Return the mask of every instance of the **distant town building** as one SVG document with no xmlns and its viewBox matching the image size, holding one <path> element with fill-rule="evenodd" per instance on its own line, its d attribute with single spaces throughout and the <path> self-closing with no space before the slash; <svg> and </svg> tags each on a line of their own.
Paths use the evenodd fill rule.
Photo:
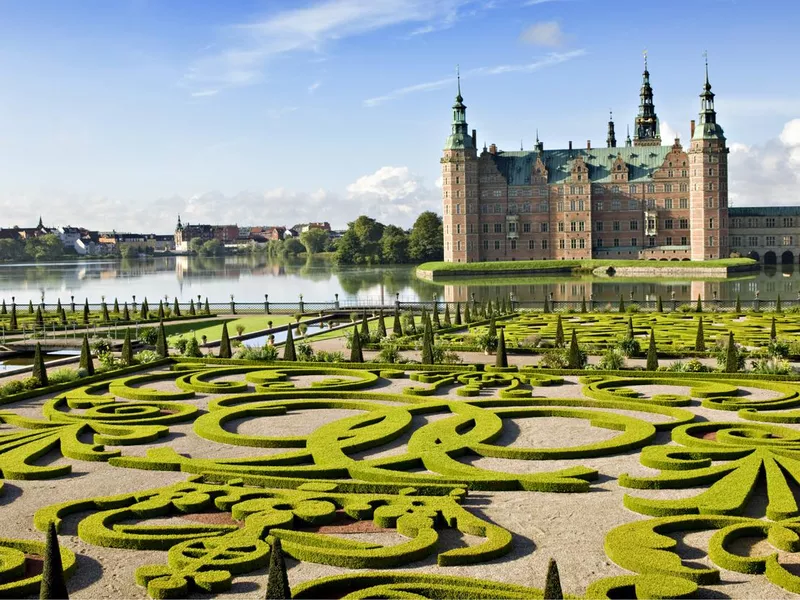
<svg viewBox="0 0 800 600">
<path fill-rule="evenodd" d="M 676 138 L 671 145 L 662 145 L 660 126 L 654 103 L 649 71 L 645 60 L 638 114 L 635 119 L 633 140 L 628 133 L 623 146 L 617 146 L 614 120 L 608 119 L 606 147 L 594 148 L 589 140 L 584 148 L 547 149 L 537 137 L 533 150 L 501 151 L 493 143 L 478 154 L 476 129 L 469 134 L 459 80 L 451 130 L 442 156 L 444 255 L 447 262 L 543 259 L 626 258 L 661 260 L 699 260 L 723 258 L 738 254 L 770 262 L 796 262 L 800 254 L 800 207 L 728 207 L 728 149 L 722 127 L 718 123 L 707 69 L 702 89 L 699 122 L 691 121 L 688 149 Z"/>
</svg>

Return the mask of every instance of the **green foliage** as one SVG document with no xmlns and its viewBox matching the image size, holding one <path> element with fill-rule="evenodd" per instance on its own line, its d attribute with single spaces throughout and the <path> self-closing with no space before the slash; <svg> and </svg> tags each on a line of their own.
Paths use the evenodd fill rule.
<svg viewBox="0 0 800 600">
<path fill-rule="evenodd" d="M 726 373 L 734 373 L 741 369 L 741 365 L 739 355 L 734 339 L 734 334 L 730 330 L 726 350 L 726 355 L 724 369 Z"/>
<path fill-rule="evenodd" d="M 498 341 L 498 346 L 496 354 L 496 359 L 495 366 L 500 367 L 508 367 L 508 363 L 506 351 L 505 340 L 503 329 L 500 329 Z"/>
<path fill-rule="evenodd" d="M 37 342 L 35 346 L 32 374 L 32 378 L 36 381 L 38 387 L 44 387 L 48 386 L 48 379 L 47 372 L 40 343 Z"/>
<path fill-rule="evenodd" d="M 561 315 L 558 313 L 557 317 L 555 339 L 555 345 L 557 348 L 561 348 L 565 347 L 565 339 L 562 322 Z"/>
<path fill-rule="evenodd" d="M 738 293 L 736 297 L 735 308 L 735 313 L 740 315 L 741 311 L 741 303 L 740 296 Z"/>
<path fill-rule="evenodd" d="M 625 365 L 625 355 L 619 349 L 613 348 L 608 348 L 602 355 L 597 367 L 603 370 L 614 370 L 614 371 L 623 369 Z"/>
<path fill-rule="evenodd" d="M 203 356 L 197 337 L 193 336 L 188 339 L 184 350 L 183 355 L 187 357 L 201 357 Z"/>
<path fill-rule="evenodd" d="M 659 313 L 663 313 L 663 307 L 662 298 L 660 294 L 657 299 L 657 303 L 656 310 Z"/>
<path fill-rule="evenodd" d="M 133 357 L 133 364 L 143 364 L 152 363 L 157 361 L 163 358 L 158 352 L 151 350 L 145 350 L 138 351 Z"/>
<path fill-rule="evenodd" d="M 393 325 L 392 329 L 394 337 L 403 337 L 403 331 L 400 318 L 399 312 L 395 309 L 393 317 Z"/>
<path fill-rule="evenodd" d="M 567 359 L 567 368 L 572 369 L 580 369 L 584 368 L 587 362 L 586 354 L 579 348 L 577 337 L 576 330 L 572 329 L 571 339 Z"/>
<path fill-rule="evenodd" d="M 624 299 L 622 295 L 620 295 L 620 298 L 618 308 L 618 312 L 623 313 L 625 312 L 625 304 Z"/>
<path fill-rule="evenodd" d="M 68 598 L 68 594 L 62 560 L 61 552 L 56 531 L 55 523 L 52 520 L 49 524 L 46 535 L 46 543 L 39 599 L 55 599 L 62 600 Z"/>
<path fill-rule="evenodd" d="M 291 323 L 287 327 L 287 335 L 286 340 L 284 345 L 284 349 L 283 360 L 288 361 L 297 361 L 297 356 L 292 332 Z"/>
<path fill-rule="evenodd" d="M 703 320 L 702 316 L 700 316 L 698 322 L 697 330 L 694 349 L 699 352 L 704 352 L 706 349 L 704 335 L 703 324 Z"/>
<path fill-rule="evenodd" d="M 84 370 L 88 376 L 94 375 L 94 367 L 91 350 L 89 345 L 88 336 L 84 334 L 80 358 L 80 369 Z"/>
<path fill-rule="evenodd" d="M 223 322 L 220 343 L 218 353 L 218 358 L 231 358 L 232 353 L 231 350 L 231 345 L 228 331 L 227 326 L 227 322 Z"/>
<path fill-rule="evenodd" d="M 563 595 L 558 568 L 555 560 L 551 558 L 549 561 L 543 595 L 544 600 L 563 600 L 564 596 Z"/>
<path fill-rule="evenodd" d="M 443 255 L 443 229 L 441 217 L 434 212 L 426 211 L 418 216 L 411 230 L 409 237 L 408 253 L 412 261 L 417 262 L 436 260 L 441 260 Z"/>
<path fill-rule="evenodd" d="M 281 541 L 279 537 L 275 537 L 273 541 L 270 556 L 266 594 L 267 599 L 287 600 L 292 598 L 291 591 L 289 585 L 287 571 L 281 545 Z"/>
<path fill-rule="evenodd" d="M 350 362 L 355 363 L 364 363 L 361 341 L 359 333 L 357 328 L 354 324 L 352 334 L 351 343 L 351 347 Z"/>
<path fill-rule="evenodd" d="M 460 302 L 457 302 L 455 312 L 453 324 L 456 326 L 458 326 L 462 325 L 462 318 Z"/>
<path fill-rule="evenodd" d="M 309 255 L 317 254 L 325 250 L 330 238 L 329 232 L 323 229 L 316 227 L 312 227 L 300 234 L 300 241 Z"/>
<path fill-rule="evenodd" d="M 656 347 L 655 334 L 653 329 L 651 328 L 650 332 L 648 349 L 646 361 L 646 365 L 645 369 L 648 371 L 654 371 L 658 369 L 658 359 Z"/>
<path fill-rule="evenodd" d="M 162 358 L 166 358 L 168 355 L 168 348 L 165 330 L 163 320 L 160 320 L 157 330 L 156 349 L 156 353 Z"/>
<path fill-rule="evenodd" d="M 432 326 L 429 319 L 425 316 L 424 321 L 424 327 L 422 339 L 421 356 L 421 363 L 427 365 L 434 364 L 433 347 L 433 335 Z"/>
<path fill-rule="evenodd" d="M 82 320 L 83 324 L 89 324 L 90 310 L 89 311 L 88 299 L 86 299 L 85 302 L 83 309 L 83 315 Z"/>
<path fill-rule="evenodd" d="M 258 348 L 250 347 L 243 345 L 238 348 L 235 355 L 236 359 L 265 362 L 275 362 L 278 358 L 278 349 L 273 345 L 268 345 L 268 344 Z"/>
<path fill-rule="evenodd" d="M 702 305 L 702 300 L 700 295 L 699 294 L 697 298 L 695 312 L 697 313 L 701 313 L 703 312 Z"/>
</svg>

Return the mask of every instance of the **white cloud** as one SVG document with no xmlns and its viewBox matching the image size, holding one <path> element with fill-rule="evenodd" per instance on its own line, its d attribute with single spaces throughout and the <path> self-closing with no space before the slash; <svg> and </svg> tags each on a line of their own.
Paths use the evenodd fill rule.
<svg viewBox="0 0 800 600">
<path fill-rule="evenodd" d="M 191 93 L 192 98 L 193 97 L 207 97 L 215 95 L 219 92 L 219 90 L 213 89 L 209 89 L 207 90 L 203 90 Z"/>
<path fill-rule="evenodd" d="M 265 18 L 225 28 L 222 35 L 228 40 L 220 44 L 224 49 L 212 54 L 208 54 L 194 62 L 184 75 L 182 82 L 185 86 L 224 87 L 248 85 L 260 80 L 262 71 L 269 60 L 294 52 L 321 52 L 332 42 L 393 26 L 413 24 L 419 33 L 427 27 L 440 28 L 454 22 L 464 7 L 474 4 L 477 0 L 329 0 L 301 8 L 294 8 L 275 13 Z"/>
<path fill-rule="evenodd" d="M 800 119 L 794 119 L 786 123 L 780 135 L 762 145 L 748 145 L 732 142 L 729 157 L 729 192 L 731 206 L 797 205 L 800 197 Z"/>
<path fill-rule="evenodd" d="M 567 1 L 565 0 L 528 0 L 522 5 L 525 6 L 531 6 L 543 4 L 552 2 Z"/>
<path fill-rule="evenodd" d="M 552 47 L 558 47 L 563 45 L 565 41 L 565 36 L 559 23 L 555 21 L 547 21 L 535 23 L 524 30 L 520 35 L 520 40 L 525 43 L 533 45 Z"/>
<path fill-rule="evenodd" d="M 660 121 L 659 126 L 660 130 L 660 134 L 662 141 L 662 145 L 671 146 L 673 145 L 675 138 L 681 137 L 679 132 L 671 127 L 666 121 Z"/>
<path fill-rule="evenodd" d="M 308 87 L 308 93 L 311 94 L 315 92 L 321 85 L 321 81 L 316 81 Z"/>
<path fill-rule="evenodd" d="M 531 72 L 547 67 L 559 64 L 584 55 L 585 51 L 581 49 L 563 53 L 551 53 L 541 59 L 530 63 L 513 65 L 498 65 L 491 67 L 482 67 L 462 72 L 462 78 L 490 76 L 516 72 L 520 73 Z M 456 77 L 448 77 L 443 79 L 407 86 L 393 90 L 383 95 L 366 99 L 363 104 L 368 107 L 373 107 L 383 103 L 412 93 L 435 90 L 448 86 L 455 85 Z"/>
<path fill-rule="evenodd" d="M 346 204 L 351 206 L 352 215 L 366 214 L 387 224 L 394 224 L 407 227 L 411 225 L 420 213 L 427 210 L 439 211 L 440 193 L 435 187 L 432 189 L 425 186 L 420 179 L 410 172 L 407 167 L 387 167 L 379 168 L 375 173 L 360 178 L 348 186 Z"/>
</svg>

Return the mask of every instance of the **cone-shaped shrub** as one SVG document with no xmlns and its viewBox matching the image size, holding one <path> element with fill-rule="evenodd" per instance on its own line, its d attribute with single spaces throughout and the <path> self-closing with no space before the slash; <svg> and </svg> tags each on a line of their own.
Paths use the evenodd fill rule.
<svg viewBox="0 0 800 600">
<path fill-rule="evenodd" d="M 222 331 L 218 355 L 219 358 L 231 358 L 231 347 L 229 335 L 226 321 L 222 326 Z"/>
<path fill-rule="evenodd" d="M 581 301 L 580 312 L 583 313 L 587 313 L 587 309 L 585 295 L 583 295 Z"/>
<path fill-rule="evenodd" d="M 88 299 L 86 299 L 85 302 L 83 309 L 83 321 L 84 325 L 89 323 L 89 319 L 90 311 L 89 310 Z"/>
<path fill-rule="evenodd" d="M 114 300 L 113 308 L 113 312 L 118 315 L 120 311 L 118 301 L 116 297 Z M 59 303 L 60 305 L 60 301 L 59 299 Z"/>
<path fill-rule="evenodd" d="M 488 333 L 490 337 L 495 338 L 497 337 L 497 333 L 496 324 L 494 316 L 493 315 L 490 319 L 488 327 Z"/>
<path fill-rule="evenodd" d="M 29 300 L 28 311 L 29 314 L 34 314 L 34 310 L 32 300 Z"/>
<path fill-rule="evenodd" d="M 280 538 L 275 537 L 273 542 L 271 550 L 266 595 L 267 600 L 287 600 L 292 598 L 291 594 L 284 557 L 281 545 Z"/>
<path fill-rule="evenodd" d="M 35 322 L 37 327 L 43 327 L 44 325 L 44 320 L 40 305 L 39 307 L 38 305 L 36 309 Z"/>
<path fill-rule="evenodd" d="M 776 302 L 775 311 L 777 313 L 781 313 L 782 311 L 781 297 L 778 294 Z"/>
<path fill-rule="evenodd" d="M 194 316 L 196 315 L 196 310 L 195 305 L 193 299 L 190 299 L 189 314 L 189 315 Z"/>
<path fill-rule="evenodd" d="M 6 300 L 2 300 L 2 305 L 0 308 L 0 314 L 4 315 L 7 314 L 7 307 L 5 301 Z M 60 301 L 59 299 L 59 303 L 60 305 Z"/>
<path fill-rule="evenodd" d="M 469 325 L 472 321 L 472 316 L 470 313 L 469 302 L 467 302 L 466 304 L 465 302 L 464 317 L 464 322 Z"/>
<path fill-rule="evenodd" d="M 399 312 L 397 309 L 395 309 L 393 319 L 393 334 L 397 337 L 402 337 L 403 333 L 402 328 Z"/>
<path fill-rule="evenodd" d="M 377 329 L 379 339 L 384 339 L 387 335 L 386 327 L 384 317 L 383 310 L 382 307 L 379 311 L 379 316 L 378 320 Z"/>
<path fill-rule="evenodd" d="M 204 311 L 206 315 L 210 315 L 211 313 L 209 302 L 207 296 L 205 299 Z"/>
<path fill-rule="evenodd" d="M 738 294 L 737 293 L 735 307 L 735 311 L 737 314 L 741 313 L 741 306 L 740 295 Z"/>
<path fill-rule="evenodd" d="M 17 330 L 18 328 L 17 316 L 16 307 L 15 303 L 12 303 L 11 313 L 9 327 L 12 330 Z"/>
<path fill-rule="evenodd" d="M 646 371 L 656 371 L 658 368 L 658 360 L 657 355 L 655 338 L 653 329 L 651 328 L 650 332 L 650 336 L 648 349 L 646 363 Z"/>
<path fill-rule="evenodd" d="M 618 310 L 621 314 L 625 312 L 625 304 L 623 295 L 620 295 L 619 306 Z"/>
<path fill-rule="evenodd" d="M 33 365 L 32 374 L 32 378 L 36 381 L 37 387 L 46 387 L 48 384 L 48 380 L 45 363 L 43 357 L 40 344 L 38 341 L 35 347 Z"/>
<path fill-rule="evenodd" d="M 556 330 L 555 337 L 555 346 L 561 348 L 565 347 L 565 338 L 563 330 L 562 320 L 560 313 L 557 316 Z"/>
<path fill-rule="evenodd" d="M 695 351 L 702 352 L 706 350 L 704 339 L 704 334 L 703 319 L 701 315 L 698 322 L 695 345 Z"/>
<path fill-rule="evenodd" d="M 564 596 L 563 595 L 558 568 L 555 560 L 551 558 L 548 563 L 548 567 L 543 595 L 544 600 L 563 600 Z"/>
<path fill-rule="evenodd" d="M 502 327 L 499 332 L 499 337 L 497 350 L 496 355 L 496 360 L 495 365 L 498 367 L 507 367 L 508 363 L 506 349 L 505 344 L 504 331 Z"/>
<path fill-rule="evenodd" d="M 571 340 L 568 353 L 568 369 L 580 369 L 583 367 L 583 363 L 580 349 L 578 343 L 576 330 L 572 328 Z"/>
<path fill-rule="evenodd" d="M 149 318 L 149 306 L 146 297 L 145 297 L 141 305 L 140 314 L 141 320 L 145 320 Z"/>
<path fill-rule="evenodd" d="M 353 333 L 351 341 L 351 349 L 350 362 L 357 363 L 363 363 L 363 356 L 359 332 L 358 333 L 358 329 L 354 324 L 353 329 Z"/>
<path fill-rule="evenodd" d="M 438 305 L 438 301 L 434 303 L 432 322 L 432 325 L 436 327 L 437 329 L 441 328 L 441 323 L 439 315 Z"/>
<path fill-rule="evenodd" d="M 461 312 L 460 303 L 457 303 L 454 318 L 454 325 L 458 326 L 463 324 L 462 323 L 462 317 Z"/>
<path fill-rule="evenodd" d="M 157 315 L 159 320 L 162 321 L 165 317 L 165 313 L 164 308 L 163 301 L 159 300 L 159 306 Z"/>
<path fill-rule="evenodd" d="M 422 364 L 427 364 L 425 365 L 433 364 L 433 339 L 432 326 L 430 321 L 426 319 L 424 326 L 422 341 L 421 360 Z"/>
<path fill-rule="evenodd" d="M 162 358 L 168 358 L 168 348 L 163 320 L 160 320 L 158 328 L 156 346 L 156 351 L 158 355 Z"/>
<path fill-rule="evenodd" d="M 635 337 L 633 325 L 632 321 L 632 317 L 629 316 L 627 329 L 626 338 L 626 339 L 631 340 Z"/>
<path fill-rule="evenodd" d="M 123 362 L 128 366 L 132 366 L 134 363 L 131 337 L 130 328 L 126 328 L 125 333 L 122 349 L 121 357 Z"/>
<path fill-rule="evenodd" d="M 284 349 L 283 360 L 290 361 L 297 361 L 295 346 L 293 337 L 291 324 L 289 324 L 287 330 L 287 335 L 286 340 L 284 345 Z"/>
<path fill-rule="evenodd" d="M 367 316 L 366 311 L 362 314 L 362 319 L 360 329 L 360 334 L 363 342 L 370 340 L 370 334 L 368 320 Z"/>
<path fill-rule="evenodd" d="M 67 324 L 67 318 L 65 309 L 62 307 L 60 310 L 60 319 L 61 325 L 66 326 Z"/>
<path fill-rule="evenodd" d="M 770 339 L 771 341 L 775 341 L 777 339 L 776 324 L 775 318 L 773 315 L 771 322 L 770 335 Z"/>
<path fill-rule="evenodd" d="M 549 296 L 545 296 L 543 311 L 545 313 L 550 313 L 551 309 L 548 297 Z"/>
<path fill-rule="evenodd" d="M 130 316 L 130 312 L 128 307 L 127 302 L 125 302 L 123 307 L 123 311 L 122 318 L 125 321 L 129 321 L 131 320 Z"/>
<path fill-rule="evenodd" d="M 663 308 L 662 299 L 660 295 L 659 295 L 657 299 L 657 304 L 656 308 L 657 312 L 662 313 L 663 313 Z"/>
<path fill-rule="evenodd" d="M 102 320 L 103 322 L 107 323 L 111 320 L 110 319 L 108 308 L 106 303 L 102 302 L 101 308 Z"/>
<path fill-rule="evenodd" d="M 95 371 L 87 334 L 84 334 L 81 350 L 81 354 L 79 366 L 80 368 L 85 370 L 88 375 L 93 375 Z"/>
<path fill-rule="evenodd" d="M 697 313 L 701 313 L 702 311 L 702 300 L 700 295 L 698 295 L 697 299 L 695 312 Z"/>
<path fill-rule="evenodd" d="M 173 314 L 176 318 L 181 316 L 181 312 L 180 305 L 179 305 L 177 297 L 174 299 L 173 308 Z"/>
<path fill-rule="evenodd" d="M 732 373 L 737 372 L 739 367 L 738 362 L 738 354 L 735 343 L 733 331 L 729 331 L 729 335 L 725 366 L 725 372 Z"/>
<path fill-rule="evenodd" d="M 444 326 L 447 327 L 451 327 L 452 323 L 450 314 L 449 309 L 449 305 L 445 304 L 444 319 Z"/>
<path fill-rule="evenodd" d="M 486 304 L 485 316 L 488 317 L 492 315 L 494 313 L 492 301 L 490 300 L 489 300 L 487 306 Z"/>
<path fill-rule="evenodd" d="M 63 600 L 68 599 L 68 595 L 58 539 L 54 521 L 50 521 L 47 532 L 39 599 L 44 599 Z"/>
</svg>

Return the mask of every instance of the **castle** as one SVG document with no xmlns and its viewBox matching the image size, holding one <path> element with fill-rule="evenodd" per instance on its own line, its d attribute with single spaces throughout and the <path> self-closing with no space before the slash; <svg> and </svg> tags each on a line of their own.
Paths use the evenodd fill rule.
<svg viewBox="0 0 800 600">
<path fill-rule="evenodd" d="M 746 255 L 768 263 L 794 263 L 800 255 L 800 207 L 762 207 L 744 208 L 728 206 L 728 148 L 722 127 L 718 123 L 706 64 L 698 123 L 692 120 L 689 147 L 685 149 L 678 138 L 670 145 L 662 145 L 646 57 L 633 140 L 628 133 L 624 145 L 618 146 L 613 118 L 608 123 L 606 147 L 594 149 L 588 141 L 585 148 L 546 149 L 538 137 L 532 151 L 500 151 L 493 143 L 478 154 L 476 129 L 469 133 L 459 77 L 451 131 L 442 156 L 444 255 L 446 262 L 469 262 L 506 260 L 615 258 L 661 260 L 706 260 Z"/>
</svg>

